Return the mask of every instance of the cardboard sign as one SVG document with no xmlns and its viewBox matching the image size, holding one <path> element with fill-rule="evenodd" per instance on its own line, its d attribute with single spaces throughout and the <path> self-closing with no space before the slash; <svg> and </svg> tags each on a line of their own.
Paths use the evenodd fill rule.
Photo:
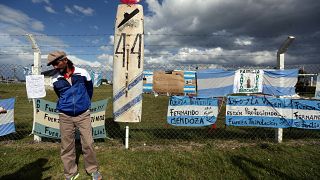
<svg viewBox="0 0 320 180">
<path fill-rule="evenodd" d="M 170 94 L 183 94 L 184 92 L 184 87 L 185 83 L 184 80 L 184 75 L 183 71 L 175 71 L 169 72 L 159 71 L 155 71 L 153 75 L 153 89 L 156 93 L 163 94 L 169 93 Z"/>
</svg>

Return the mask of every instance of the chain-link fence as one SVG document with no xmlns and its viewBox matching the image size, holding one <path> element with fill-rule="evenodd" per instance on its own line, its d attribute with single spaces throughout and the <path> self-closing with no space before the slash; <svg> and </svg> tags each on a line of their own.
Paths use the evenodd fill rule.
<svg viewBox="0 0 320 180">
<path fill-rule="evenodd" d="M 91 73 L 99 73 L 101 78 L 100 85 L 94 89 L 93 101 L 110 98 L 106 111 L 105 117 L 105 126 L 107 134 L 107 139 L 112 139 L 122 141 L 125 135 L 125 126 L 130 126 L 130 143 L 149 143 L 154 144 L 166 142 L 167 143 L 176 143 L 183 140 L 198 142 L 216 139 L 238 139 L 247 141 L 252 140 L 268 140 L 273 141 L 275 137 L 275 129 L 269 128 L 247 127 L 235 127 L 225 126 L 225 98 L 220 98 L 219 115 L 215 125 L 203 127 L 178 127 L 167 124 L 167 111 L 169 96 L 154 96 L 154 94 L 143 94 L 143 102 L 142 119 L 140 123 L 117 123 L 113 121 L 112 110 L 112 68 L 108 69 L 99 67 L 81 66 Z M 5 136 L 0 137 L 0 141 L 8 141 L 12 140 L 19 141 L 31 140 L 33 136 L 28 136 L 32 133 L 33 119 L 33 104 L 31 100 L 27 98 L 25 83 L 25 76 L 31 73 L 31 66 L 11 65 L 1 65 L 0 72 L 0 98 L 2 99 L 14 97 L 16 99 L 14 111 L 14 120 L 16 132 Z M 300 70 L 296 91 L 301 97 L 314 97 L 317 73 L 320 71 L 320 64 L 309 65 L 292 65 L 284 68 L 289 69 L 296 68 Z M 163 70 L 182 70 L 195 71 L 199 69 L 218 68 L 209 64 L 191 64 L 189 65 L 161 65 L 147 66 L 143 69 L 152 71 Z M 320 132 L 317 130 L 309 130 L 288 128 L 284 130 L 283 136 L 284 140 L 289 139 L 301 139 L 320 138 Z M 242 66 L 224 67 L 217 67 L 232 70 L 243 68 L 247 69 L 251 68 L 268 69 L 274 69 L 274 67 L 248 67 Z M 45 99 L 53 102 L 58 99 L 52 89 L 48 89 Z M 42 69 L 43 72 L 48 69 Z"/>
</svg>

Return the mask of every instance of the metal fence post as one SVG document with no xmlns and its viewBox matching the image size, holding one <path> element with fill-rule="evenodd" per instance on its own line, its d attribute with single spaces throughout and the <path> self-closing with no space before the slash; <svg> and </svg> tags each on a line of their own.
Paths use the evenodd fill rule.
<svg viewBox="0 0 320 180">
<path fill-rule="evenodd" d="M 125 127 L 125 149 L 128 149 L 129 147 L 129 127 L 127 124 Z"/>
<path fill-rule="evenodd" d="M 280 69 L 284 69 L 284 57 L 285 53 L 287 50 L 289 46 L 293 41 L 296 38 L 292 36 L 289 36 L 286 40 L 280 47 L 277 52 L 277 68 Z M 277 128 L 275 132 L 275 136 L 276 140 L 277 143 L 281 143 L 283 139 L 283 129 L 281 128 Z"/>
<path fill-rule="evenodd" d="M 28 39 L 31 41 L 33 52 L 34 50 L 34 63 L 32 67 L 32 74 L 35 75 L 40 75 L 41 73 L 41 52 L 32 34 L 27 34 Z M 33 101 L 33 123 L 32 134 L 33 132 L 35 127 L 35 123 L 36 107 L 36 103 L 34 98 Z M 41 137 L 37 135 L 34 135 L 34 141 L 39 142 L 41 141 Z"/>
</svg>

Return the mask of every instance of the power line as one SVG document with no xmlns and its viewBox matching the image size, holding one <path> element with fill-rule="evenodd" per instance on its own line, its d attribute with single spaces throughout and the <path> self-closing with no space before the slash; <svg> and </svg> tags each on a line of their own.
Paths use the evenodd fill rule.
<svg viewBox="0 0 320 180">
<path fill-rule="evenodd" d="M 179 53 L 175 54 L 163 53 L 145 53 L 144 55 L 145 57 L 152 56 L 177 56 L 181 55 L 182 56 L 184 55 L 189 56 L 210 55 L 214 57 L 251 57 L 264 56 L 268 56 L 270 55 L 260 54 L 223 54 L 205 53 Z M 31 53 L 0 53 L 0 56 L 12 56 L 29 55 L 34 55 Z M 103 55 L 100 53 L 72 53 L 67 55 L 75 55 L 88 56 L 92 56 Z M 317 57 L 320 55 L 304 54 L 292 54 L 292 53 L 289 55 L 293 55 L 301 57 Z M 114 54 L 109 54 L 112 55 Z"/>
<path fill-rule="evenodd" d="M 269 45 L 242 45 L 234 44 L 230 45 L 224 44 L 226 45 L 220 44 L 203 44 L 205 45 L 197 44 L 188 44 L 188 46 L 184 45 L 170 44 L 146 44 L 143 46 L 148 47 L 225 47 L 223 46 L 230 47 L 236 47 L 251 48 L 249 47 L 257 48 L 255 47 L 264 48 L 270 48 L 275 46 Z M 39 45 L 39 47 L 47 48 L 50 47 L 66 47 L 70 48 L 71 47 L 86 47 L 90 48 L 103 47 L 114 47 L 114 45 L 104 44 L 100 44 L 102 45 Z M 292 46 L 297 47 L 319 47 L 320 45 L 320 44 L 313 44 L 315 45 L 309 44 L 297 44 Z M 27 45 L 0 45 L 0 47 L 4 48 L 21 47 L 31 47 Z"/>
<path fill-rule="evenodd" d="M 245 37 L 264 38 L 274 38 L 283 36 L 287 36 L 289 35 L 284 35 L 264 36 L 252 36 L 248 35 L 230 34 L 213 34 L 215 33 L 209 34 L 187 34 L 159 33 L 147 33 L 142 35 L 147 36 L 166 36 L 185 37 Z M 111 33 L 106 33 L 102 34 L 33 34 L 33 36 L 38 37 L 44 37 L 48 36 L 57 37 L 81 37 L 81 36 L 85 37 L 104 36 L 115 36 L 115 34 Z M 297 36 L 299 39 L 312 38 L 318 39 L 320 36 L 316 35 L 308 35 L 306 36 Z M 0 34 L 0 36 L 27 36 L 24 34 Z M 134 34 L 126 34 L 129 35 L 136 35 Z"/>
</svg>

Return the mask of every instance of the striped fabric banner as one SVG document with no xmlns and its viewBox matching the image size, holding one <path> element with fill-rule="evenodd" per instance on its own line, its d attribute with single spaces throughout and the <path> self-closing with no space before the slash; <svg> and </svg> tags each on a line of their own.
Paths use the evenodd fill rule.
<svg viewBox="0 0 320 180">
<path fill-rule="evenodd" d="M 320 99 L 320 75 L 318 75 L 317 78 L 316 84 L 315 97 L 316 99 Z"/>
<path fill-rule="evenodd" d="M 102 77 L 102 72 L 99 72 L 91 71 L 90 74 L 93 84 L 94 87 L 99 87 L 101 85 Z"/>
<path fill-rule="evenodd" d="M 289 70 L 264 70 L 263 83 L 263 88 L 262 93 L 264 94 L 268 94 L 278 96 L 292 95 L 296 94 L 295 90 L 295 86 L 297 82 L 298 74 L 298 69 L 291 69 Z"/>
<path fill-rule="evenodd" d="M 206 126 L 214 124 L 216 121 L 218 113 L 218 98 L 200 98 L 183 96 L 171 96 L 169 102 L 167 117 L 167 123 L 176 126 L 188 126 L 195 127 Z"/>
<path fill-rule="evenodd" d="M 222 69 L 210 69 L 206 70 L 201 70 L 197 71 L 197 77 L 198 97 L 218 97 L 225 96 L 229 94 L 233 93 L 234 80 L 235 72 L 233 71 L 226 71 Z"/>
<path fill-rule="evenodd" d="M 9 99 L 4 99 L 0 100 L 0 136 L 2 136 L 15 132 L 14 117 L 14 110 L 15 98 L 11 98 Z"/>
<path fill-rule="evenodd" d="M 292 113 L 293 117 L 292 118 L 293 120 L 292 127 L 306 129 L 320 129 L 320 100 L 303 100 L 293 99 L 292 102 Z"/>
<path fill-rule="evenodd" d="M 286 128 L 291 127 L 292 121 L 292 108 L 290 99 L 284 99 L 260 96 L 227 96 L 226 115 L 226 125 L 231 126 L 252 126 L 259 127 L 282 128 Z"/>
<path fill-rule="evenodd" d="M 184 71 L 184 81 L 185 79 L 184 93 L 191 94 L 196 94 L 196 83 L 195 85 L 196 79 L 196 72 L 194 71 Z"/>
<path fill-rule="evenodd" d="M 226 115 L 226 124 L 232 126 L 252 126 L 261 127 L 282 128 L 286 128 L 290 127 L 306 129 L 320 129 L 320 100 L 288 99 L 290 98 L 278 98 L 259 96 L 230 96 L 227 98 Z"/>
<path fill-rule="evenodd" d="M 143 92 L 152 92 L 153 90 L 153 72 L 151 71 L 143 71 Z"/>
<path fill-rule="evenodd" d="M 36 99 L 36 113 L 34 118 L 35 122 L 33 133 L 39 136 L 49 138 L 60 139 L 59 117 L 58 110 L 56 110 L 56 104 L 57 103 L 41 99 Z M 102 138 L 106 138 L 105 121 L 105 113 L 108 101 L 108 99 L 97 101 L 91 103 L 90 114 L 92 130 L 92 135 L 94 139 Z M 78 133 L 75 137 L 79 137 Z"/>
</svg>

